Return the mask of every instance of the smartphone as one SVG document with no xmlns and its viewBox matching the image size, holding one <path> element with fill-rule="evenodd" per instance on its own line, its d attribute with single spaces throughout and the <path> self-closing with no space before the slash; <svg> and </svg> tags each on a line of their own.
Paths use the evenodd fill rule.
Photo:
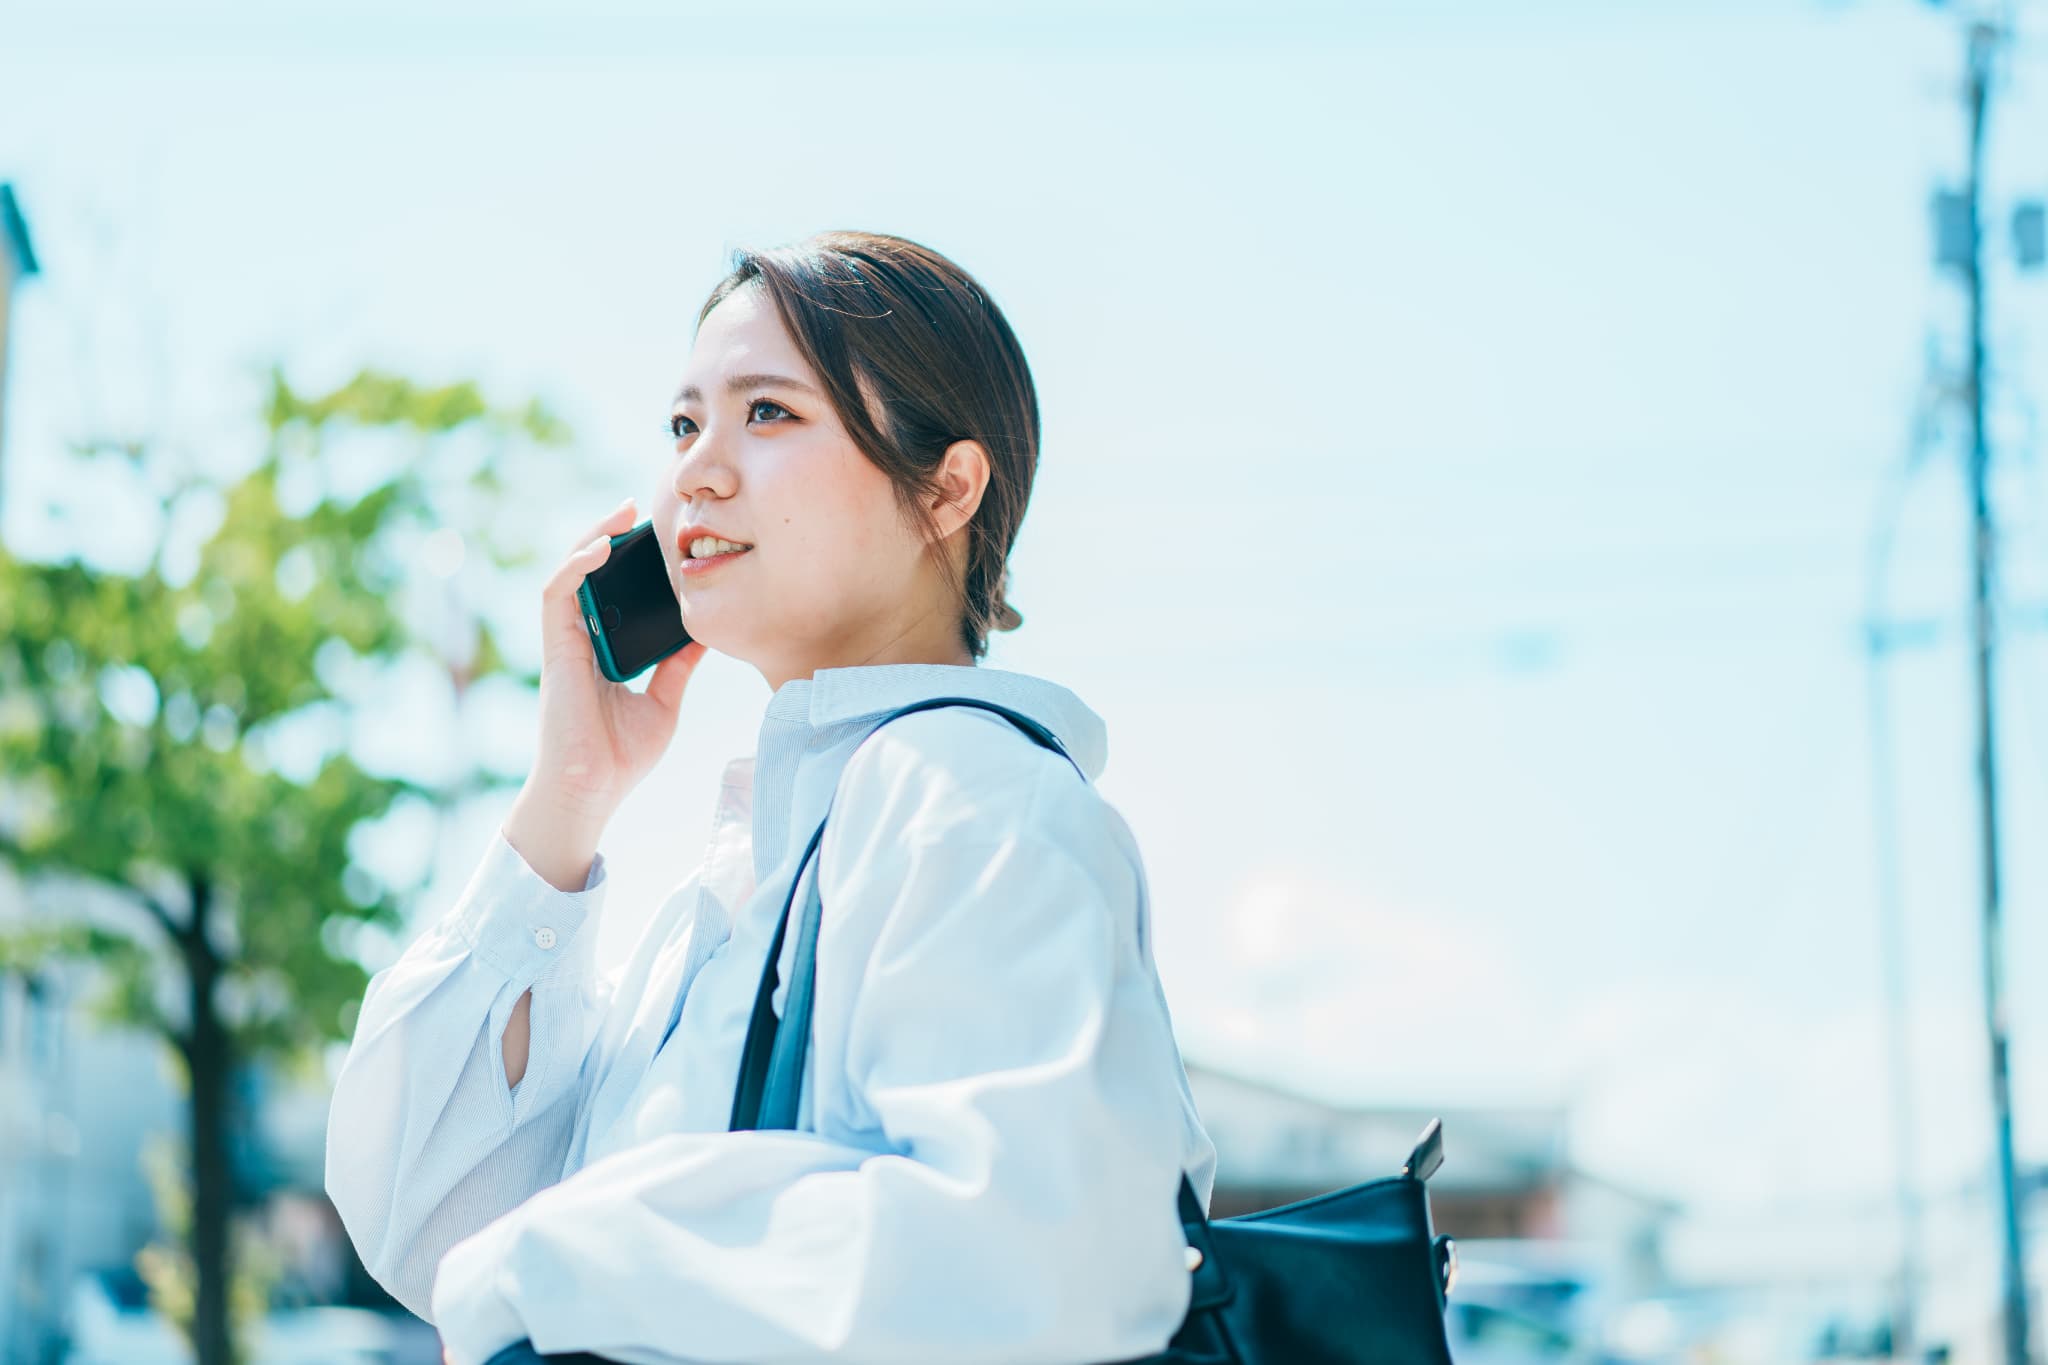
<svg viewBox="0 0 2048 1365">
<path fill-rule="evenodd" d="M 610 539 L 611 549 L 607 561 L 585 577 L 577 592 L 600 671 L 611 681 L 624 683 L 691 642 L 681 620 L 681 610 L 650 520 Z"/>
</svg>

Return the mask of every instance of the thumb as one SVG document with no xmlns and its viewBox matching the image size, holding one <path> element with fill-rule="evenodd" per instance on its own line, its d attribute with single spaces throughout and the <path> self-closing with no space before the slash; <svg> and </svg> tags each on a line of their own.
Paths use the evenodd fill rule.
<svg viewBox="0 0 2048 1365">
<path fill-rule="evenodd" d="M 646 689 L 646 695 L 654 699 L 665 712 L 673 713 L 678 709 L 689 678 L 709 648 L 701 642 L 692 641 L 657 664 Z"/>
</svg>

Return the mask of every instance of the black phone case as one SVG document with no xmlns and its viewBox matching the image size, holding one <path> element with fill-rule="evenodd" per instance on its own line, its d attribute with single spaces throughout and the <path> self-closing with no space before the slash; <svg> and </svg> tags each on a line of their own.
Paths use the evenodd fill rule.
<svg viewBox="0 0 2048 1365">
<path fill-rule="evenodd" d="M 600 607 L 591 585 L 591 578 L 602 574 L 617 563 L 617 559 L 608 559 L 607 564 L 585 577 L 578 587 L 578 600 L 600 671 L 611 681 L 625 683 L 689 643 L 691 639 L 685 630 L 677 643 L 650 658 L 629 673 L 622 670 L 603 623 Z M 624 533 L 609 538 L 614 552 L 624 543 L 639 535 L 652 535 L 652 520 L 644 522 Z"/>
</svg>

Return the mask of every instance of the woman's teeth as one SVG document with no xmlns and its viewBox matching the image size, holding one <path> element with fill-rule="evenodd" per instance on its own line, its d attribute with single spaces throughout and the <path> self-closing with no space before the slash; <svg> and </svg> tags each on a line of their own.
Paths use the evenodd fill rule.
<svg viewBox="0 0 2048 1365">
<path fill-rule="evenodd" d="M 747 550 L 748 546 L 712 537 L 700 537 L 690 542 L 690 553 L 693 558 L 707 558 L 719 554 Z"/>
</svg>

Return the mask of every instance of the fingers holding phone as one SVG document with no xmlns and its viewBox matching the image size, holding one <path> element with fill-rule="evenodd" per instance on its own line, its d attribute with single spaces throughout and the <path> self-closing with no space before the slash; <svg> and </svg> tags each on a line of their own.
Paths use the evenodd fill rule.
<svg viewBox="0 0 2048 1365">
<path fill-rule="evenodd" d="M 677 713 L 688 679 L 708 647 L 700 642 L 691 641 L 678 651 L 661 660 L 656 666 L 648 684 L 645 695 L 656 700 L 659 705 L 672 714 Z"/>
<path fill-rule="evenodd" d="M 672 635 L 661 634 L 661 605 L 649 592 L 656 587 L 675 602 L 664 571 L 656 564 L 659 584 L 648 584 L 643 560 L 632 574 L 601 574 L 609 563 L 620 569 L 613 541 L 635 535 L 633 499 L 628 498 L 598 523 L 564 559 L 542 589 L 544 648 L 540 690 L 540 735 L 535 767 L 527 782 L 529 794 L 543 804 L 577 812 L 585 820 L 605 820 L 660 757 L 672 739 L 687 679 L 706 651 L 682 633 L 678 606 Z M 660 648 L 655 675 L 645 693 L 636 693 L 612 676 L 618 665 L 639 665 L 626 678 L 648 666 L 631 654 Z M 648 523 L 639 539 L 659 558 Z M 610 590 L 593 595 L 592 581 L 603 581 Z"/>
<path fill-rule="evenodd" d="M 612 536 L 623 533 L 633 526 L 634 502 L 629 496 L 604 518 L 590 527 L 543 587 L 544 670 L 560 657 L 582 655 L 588 642 L 577 593 L 586 575 L 606 562 L 610 555 Z"/>
</svg>

